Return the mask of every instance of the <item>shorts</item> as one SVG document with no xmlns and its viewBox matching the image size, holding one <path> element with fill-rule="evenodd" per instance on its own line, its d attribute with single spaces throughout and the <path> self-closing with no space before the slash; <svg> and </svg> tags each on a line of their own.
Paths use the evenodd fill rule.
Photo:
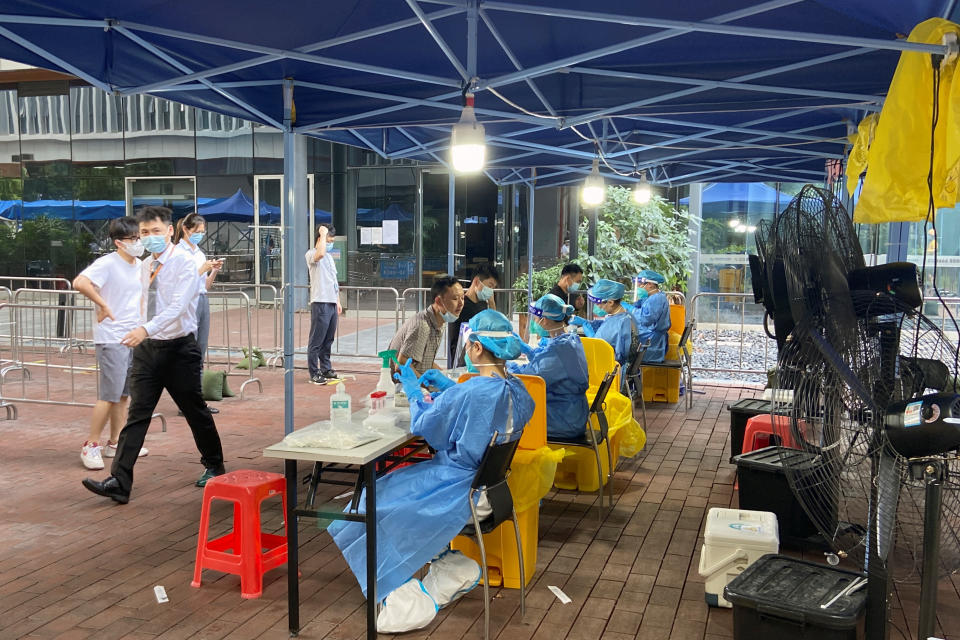
<svg viewBox="0 0 960 640">
<path fill-rule="evenodd" d="M 121 397 L 129 396 L 128 380 L 131 366 L 133 349 L 119 343 L 95 344 L 99 375 L 99 385 L 98 400 L 115 403 L 120 401 Z"/>
</svg>

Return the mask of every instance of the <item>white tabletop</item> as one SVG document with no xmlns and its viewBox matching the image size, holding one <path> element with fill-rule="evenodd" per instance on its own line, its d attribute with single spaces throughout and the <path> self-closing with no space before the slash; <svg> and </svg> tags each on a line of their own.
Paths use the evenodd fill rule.
<svg viewBox="0 0 960 640">
<path fill-rule="evenodd" d="M 409 411 L 400 409 L 397 413 L 399 419 L 396 436 L 384 437 L 350 449 L 342 449 L 307 447 L 297 447 L 285 445 L 282 441 L 264 448 L 263 457 L 360 465 L 368 463 L 416 438 L 409 433 Z M 367 411 L 363 410 L 354 413 L 352 419 L 360 428 L 363 418 L 367 417 Z M 303 428 L 311 427 L 319 423 L 313 423 Z M 401 419 L 406 415 L 406 420 Z"/>
</svg>

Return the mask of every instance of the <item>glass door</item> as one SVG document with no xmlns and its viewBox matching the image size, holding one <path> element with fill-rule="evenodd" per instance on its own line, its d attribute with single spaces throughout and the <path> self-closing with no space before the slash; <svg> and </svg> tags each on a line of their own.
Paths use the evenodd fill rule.
<svg viewBox="0 0 960 640">
<path fill-rule="evenodd" d="M 256 240 L 257 256 L 254 265 L 254 282 L 259 285 L 273 285 L 279 293 L 284 281 L 282 230 L 285 212 L 283 175 L 254 176 L 254 236 Z M 313 176 L 308 174 L 308 205 L 310 228 L 309 247 L 313 244 L 315 212 L 314 211 Z M 257 301 L 272 301 L 272 292 L 267 288 L 257 287 Z"/>
</svg>

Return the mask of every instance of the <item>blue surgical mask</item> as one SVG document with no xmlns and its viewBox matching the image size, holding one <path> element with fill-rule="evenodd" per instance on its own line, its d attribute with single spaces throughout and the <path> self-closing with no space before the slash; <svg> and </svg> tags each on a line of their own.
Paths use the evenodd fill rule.
<svg viewBox="0 0 960 640">
<path fill-rule="evenodd" d="M 203 239 L 205 235 L 203 232 L 197 232 L 191 234 L 189 238 L 191 244 L 195 246 L 199 244 Z"/>
<path fill-rule="evenodd" d="M 167 237 L 162 235 L 149 235 L 141 238 L 141 241 L 144 247 L 148 252 L 155 253 L 162 253 L 167 248 L 168 242 Z"/>
<path fill-rule="evenodd" d="M 444 322 L 450 323 L 454 322 L 458 319 L 458 315 L 456 315 L 448 311 L 444 311 L 442 314 L 442 318 Z"/>
<path fill-rule="evenodd" d="M 545 338 L 549 338 L 549 333 L 537 322 L 530 322 L 530 331 L 536 335 Z"/>
<path fill-rule="evenodd" d="M 329 251 L 333 249 L 334 249 L 335 243 L 333 242 L 328 242 L 327 245 L 327 250 Z"/>
<path fill-rule="evenodd" d="M 568 287 L 568 291 L 574 292 L 579 290 L 580 286 L 580 282 L 572 282 Z"/>
<path fill-rule="evenodd" d="M 481 283 L 480 289 L 477 293 L 478 300 L 484 302 L 488 301 L 492 296 L 494 292 L 493 288 L 487 286 Z"/>
<path fill-rule="evenodd" d="M 644 288 L 640 288 L 637 292 L 637 301 L 645 299 L 649 296 L 649 292 Z"/>
<path fill-rule="evenodd" d="M 594 303 L 593 310 L 593 314 L 598 317 L 602 317 L 607 315 L 607 312 L 598 305 Z"/>
<path fill-rule="evenodd" d="M 464 357 L 465 361 L 466 369 L 468 373 L 479 373 L 479 371 L 473 364 L 470 358 L 469 354 L 465 353 Z"/>
</svg>

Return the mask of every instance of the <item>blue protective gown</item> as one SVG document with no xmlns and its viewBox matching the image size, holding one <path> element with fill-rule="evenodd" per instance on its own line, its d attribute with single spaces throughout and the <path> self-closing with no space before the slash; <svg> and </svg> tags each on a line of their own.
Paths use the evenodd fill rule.
<svg viewBox="0 0 960 640">
<path fill-rule="evenodd" d="M 471 483 L 494 431 L 500 432 L 502 440 L 517 438 L 534 411 L 534 402 L 519 378 L 474 377 L 441 393 L 431 405 L 411 402 L 411 434 L 422 436 L 437 452 L 432 459 L 390 473 L 377 480 L 377 517 L 378 575 L 376 599 L 380 601 L 412 577 L 416 571 L 443 550 L 471 519 L 468 496 Z M 336 521 L 327 528 L 366 595 L 366 524 L 361 522 Z M 508 410 L 512 407 L 512 425 L 508 425 Z M 362 514 L 366 501 L 363 496 L 359 503 Z M 511 426 L 514 433 L 510 436 L 505 435 Z"/>
<path fill-rule="evenodd" d="M 668 344 L 667 337 L 671 324 L 669 305 L 666 295 L 662 292 L 657 292 L 645 299 L 642 306 L 632 311 L 637 327 L 639 341 L 641 345 L 649 340 L 650 344 L 644 355 L 643 362 L 660 362 L 664 360 Z"/>
<path fill-rule="evenodd" d="M 634 321 L 629 311 L 623 313 L 606 316 L 602 319 L 592 321 L 591 324 L 595 331 L 594 337 L 607 341 L 614 349 L 616 359 L 622 367 L 626 367 L 632 336 L 631 323 Z"/>
<path fill-rule="evenodd" d="M 549 437 L 571 439 L 584 436 L 589 407 L 585 394 L 589 385 L 588 369 L 583 346 L 577 334 L 565 333 L 555 338 L 541 340 L 540 347 L 529 356 L 529 363 L 525 365 L 509 364 L 510 373 L 535 375 L 544 379 L 546 386 L 547 433 Z"/>
</svg>

